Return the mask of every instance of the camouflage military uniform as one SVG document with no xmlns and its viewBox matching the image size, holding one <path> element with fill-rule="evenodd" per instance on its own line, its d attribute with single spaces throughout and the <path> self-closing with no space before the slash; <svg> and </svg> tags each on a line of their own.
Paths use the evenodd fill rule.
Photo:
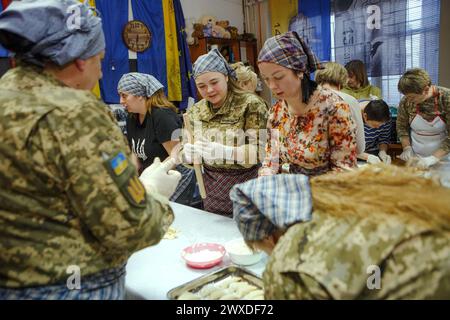
<svg viewBox="0 0 450 320">
<path fill-rule="evenodd" d="M 231 145 L 244 148 L 244 158 L 238 163 L 225 163 L 227 162 L 205 164 L 203 178 L 207 195 L 203 202 L 204 210 L 228 216 L 232 216 L 232 203 L 229 197 L 229 193 L 232 186 L 257 177 L 258 171 L 258 165 L 263 157 L 260 153 L 264 151 L 264 141 L 259 141 L 259 130 L 267 128 L 268 108 L 265 102 L 258 96 L 250 93 L 238 94 L 230 92 L 221 108 L 216 111 L 206 100 L 202 100 L 187 110 L 193 128 L 195 140 L 205 139 L 227 145 Z"/>
<path fill-rule="evenodd" d="M 283 237 L 278 241 L 263 275 L 266 299 L 450 299 L 450 233 L 432 231 L 426 227 L 409 223 L 404 223 L 395 217 L 387 216 L 383 219 L 370 217 L 362 219 L 357 217 L 336 218 L 319 212 L 314 212 L 311 222 L 296 224 L 289 228 Z M 372 266 L 379 266 L 381 273 L 379 288 L 373 277 L 376 273 Z"/>
<path fill-rule="evenodd" d="M 122 266 L 134 251 L 159 242 L 174 217 L 166 199 L 157 194 L 148 195 L 137 177 L 136 168 L 128 160 L 131 154 L 126 141 L 107 107 L 98 100 L 90 92 L 71 89 L 36 67 L 23 65 L 7 72 L 0 81 L 0 288 L 20 288 L 66 282 L 67 268 L 72 265 L 79 266 L 82 276 L 95 274 L 101 271 Z"/>
<path fill-rule="evenodd" d="M 240 164 L 213 164 L 214 167 L 226 169 L 239 169 L 253 167 L 257 163 L 248 163 L 248 155 L 250 150 L 257 145 L 259 129 L 266 129 L 268 116 L 268 107 L 265 101 L 257 95 L 249 93 L 238 95 L 233 93 L 229 93 L 222 107 L 216 111 L 205 99 L 200 101 L 187 110 L 190 120 L 195 131 L 201 127 L 203 131 L 201 135 L 195 132 L 194 137 L 195 140 L 203 138 L 210 140 L 216 130 L 222 133 L 223 141 L 218 141 L 219 143 L 231 145 L 229 142 L 236 140 L 234 144 L 236 146 L 246 145 L 246 158 L 244 163 Z M 238 133 L 248 134 L 244 141 L 244 136 Z M 252 128 L 254 132 L 250 132 Z"/>
</svg>

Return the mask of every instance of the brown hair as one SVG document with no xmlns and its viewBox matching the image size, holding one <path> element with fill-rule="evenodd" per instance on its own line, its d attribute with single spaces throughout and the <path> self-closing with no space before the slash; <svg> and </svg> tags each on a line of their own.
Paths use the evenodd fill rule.
<svg viewBox="0 0 450 320">
<path fill-rule="evenodd" d="M 361 60 L 352 60 L 345 65 L 345 69 L 347 70 L 349 78 L 350 77 L 355 76 L 356 80 L 360 85 L 363 88 L 369 85 L 369 83 L 366 68 L 364 64 Z"/>
<path fill-rule="evenodd" d="M 324 69 L 320 69 L 316 71 L 315 76 L 315 81 L 319 84 L 330 84 L 339 87 L 343 87 L 347 84 L 348 76 L 347 70 L 341 64 L 333 62 L 329 62 L 324 64 Z"/>
<path fill-rule="evenodd" d="M 407 71 L 403 74 L 398 83 L 398 88 L 399 92 L 405 95 L 408 94 L 421 94 L 426 87 L 431 85 L 431 78 L 425 70 L 419 68 L 415 68 Z"/>
<path fill-rule="evenodd" d="M 302 77 L 301 82 L 302 102 L 307 104 L 314 93 L 318 86 L 316 82 L 310 79 L 310 74 L 306 72 L 304 73 L 303 74 L 303 79 Z M 295 71 L 291 69 L 291 71 L 295 73 L 294 74 L 298 75 L 302 74 L 302 72 L 298 71 Z"/>
<path fill-rule="evenodd" d="M 151 112 L 152 107 L 155 107 L 168 108 L 172 110 L 177 113 L 178 113 L 178 109 L 175 107 L 173 103 L 169 101 L 164 92 L 163 89 L 158 89 L 152 96 L 148 97 L 147 96 L 146 105 L 147 109 L 150 114 Z"/>
</svg>

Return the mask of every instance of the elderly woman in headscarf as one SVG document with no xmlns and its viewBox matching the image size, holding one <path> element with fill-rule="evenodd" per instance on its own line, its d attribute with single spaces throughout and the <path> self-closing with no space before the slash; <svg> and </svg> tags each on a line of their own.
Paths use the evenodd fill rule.
<svg viewBox="0 0 450 320">
<path fill-rule="evenodd" d="M 236 186 L 230 191 L 234 206 L 234 217 L 240 231 L 251 248 L 265 250 L 270 256 L 263 275 L 265 299 L 448 299 L 450 295 L 450 189 L 444 188 L 438 180 L 425 178 L 412 169 L 380 164 L 338 174 L 331 173 L 312 178 L 302 175 L 286 174 L 262 177 Z"/>
<path fill-rule="evenodd" d="M 0 299 L 122 299 L 125 295 L 125 267 L 128 257 L 135 251 L 159 242 L 173 219 L 173 214 L 167 199 L 174 191 L 181 177 L 177 171 L 168 171 L 176 162 L 157 163 L 145 170 L 139 179 L 126 141 L 109 110 L 91 91 L 101 76 L 101 60 L 106 46 L 100 19 L 86 5 L 74 0 L 27 0 L 13 2 L 0 15 L 0 43 L 15 54 L 19 66 L 10 70 L 0 79 L 0 235 Z"/>
<path fill-rule="evenodd" d="M 204 210 L 231 217 L 232 211 L 232 205 L 229 196 L 230 189 L 235 184 L 256 178 L 260 162 L 259 151 L 259 129 L 266 129 L 267 117 L 267 107 L 265 101 L 256 95 L 242 90 L 237 86 L 235 73 L 217 49 L 213 49 L 207 54 L 200 56 L 193 66 L 193 73 L 198 90 L 203 98 L 186 111 L 194 129 L 194 141 L 184 144 L 183 154 L 186 161 L 190 163 L 197 159 L 202 160 L 204 172 L 203 176 L 207 196 L 204 200 Z"/>
<path fill-rule="evenodd" d="M 273 175 L 281 172 L 292 173 L 300 173 L 310 176 L 322 174 L 331 170 L 339 170 L 356 166 L 356 149 L 355 124 L 352 118 L 349 106 L 333 90 L 317 87 L 316 83 L 310 80 L 310 74 L 321 67 L 319 61 L 304 41 L 294 31 L 268 38 L 258 56 L 258 64 L 261 76 L 278 100 L 272 108 L 268 120 L 269 138 L 266 149 L 266 155 L 260 175 Z"/>
<path fill-rule="evenodd" d="M 182 129 L 182 122 L 177 109 L 168 99 L 163 90 L 164 86 L 153 76 L 146 74 L 133 72 L 123 75 L 120 80 L 117 88 L 120 98 L 120 103 L 124 106 L 128 113 L 126 121 L 127 137 L 132 152 L 136 155 L 140 162 L 140 171 L 142 171 L 153 163 L 156 157 L 163 161 L 176 151 L 179 142 L 177 131 Z M 176 192 L 172 195 L 171 200 L 177 202 L 188 205 L 191 203 L 195 188 L 194 171 L 181 165 L 176 168 L 183 176 L 178 186 Z"/>
</svg>

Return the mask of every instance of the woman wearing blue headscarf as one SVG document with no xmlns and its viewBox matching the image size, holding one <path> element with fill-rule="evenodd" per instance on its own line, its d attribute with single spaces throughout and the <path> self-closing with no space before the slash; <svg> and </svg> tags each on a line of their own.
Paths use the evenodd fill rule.
<svg viewBox="0 0 450 320">
<path fill-rule="evenodd" d="M 128 113 L 126 121 L 126 125 L 127 137 L 130 147 L 139 160 L 140 164 L 140 172 L 152 164 L 155 158 L 165 160 L 170 155 L 175 153 L 180 142 L 178 138 L 182 126 L 182 122 L 177 109 L 167 98 L 163 90 L 164 86 L 154 77 L 150 75 L 141 73 L 134 72 L 123 75 L 119 81 L 117 90 L 120 96 L 120 103 L 124 106 Z M 188 205 L 192 203 L 196 180 L 195 179 L 194 171 L 178 164 L 177 169 L 183 176 L 175 192 L 169 200 Z"/>
<path fill-rule="evenodd" d="M 205 211 L 231 216 L 232 212 L 232 206 L 229 196 L 229 191 L 234 184 L 240 183 L 257 177 L 257 171 L 259 167 L 259 129 L 266 129 L 267 115 L 267 106 L 265 101 L 255 94 L 243 91 L 236 83 L 236 73 L 216 48 L 207 54 L 200 56 L 193 66 L 193 71 L 196 85 L 203 99 L 187 110 L 194 132 L 194 143 L 185 143 L 183 152 L 186 162 L 191 163 L 198 159 L 202 160 L 204 172 L 203 176 L 207 196 L 203 203 Z"/>
<path fill-rule="evenodd" d="M 294 32 L 290 31 L 267 39 L 258 55 L 258 65 L 262 78 L 278 100 L 272 107 L 269 117 L 268 125 L 271 143 L 266 145 L 266 157 L 259 175 L 272 175 L 280 173 L 299 173 L 311 176 L 320 175 L 332 170 L 337 171 L 356 166 L 356 126 L 352 118 L 349 105 L 333 91 L 319 87 L 315 82 L 310 80 L 310 74 L 316 70 L 322 68 L 320 62 L 305 42 Z"/>
<path fill-rule="evenodd" d="M 234 206 L 234 218 L 243 237 L 250 247 L 263 250 L 270 255 L 262 277 L 264 284 L 264 298 L 268 300 L 343 299 L 365 300 L 370 299 L 449 299 L 450 292 L 450 189 L 444 187 L 436 177 L 428 178 L 418 175 L 414 169 L 379 164 L 339 174 L 330 173 L 312 178 L 301 174 L 290 174 L 266 176 L 235 186 L 230 193 Z"/>
</svg>

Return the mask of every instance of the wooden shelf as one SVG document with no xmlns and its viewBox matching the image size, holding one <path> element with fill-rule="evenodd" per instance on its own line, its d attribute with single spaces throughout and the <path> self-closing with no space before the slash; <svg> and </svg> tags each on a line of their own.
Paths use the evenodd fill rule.
<svg viewBox="0 0 450 320">
<path fill-rule="evenodd" d="M 218 49 L 222 52 L 222 49 L 230 49 L 231 54 L 230 54 L 224 58 L 227 58 L 229 63 L 233 63 L 235 62 L 242 61 L 242 57 L 246 60 L 242 62 L 248 62 L 256 71 L 257 69 L 256 61 L 257 57 L 256 46 L 256 41 L 244 41 L 236 39 L 227 39 L 221 38 L 208 37 L 204 38 L 198 38 L 198 44 L 190 45 L 189 46 L 190 53 L 191 57 L 191 62 L 194 63 L 200 55 L 206 54 L 211 48 L 211 45 L 218 45 Z M 242 54 L 242 52 L 246 52 Z"/>
</svg>

